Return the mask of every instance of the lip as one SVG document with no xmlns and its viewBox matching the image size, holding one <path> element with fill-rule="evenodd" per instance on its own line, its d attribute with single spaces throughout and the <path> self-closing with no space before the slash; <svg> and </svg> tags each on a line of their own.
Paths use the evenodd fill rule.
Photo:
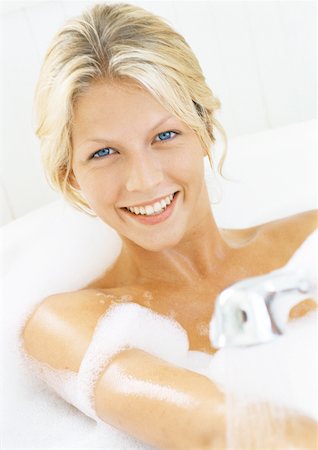
<svg viewBox="0 0 318 450">
<path fill-rule="evenodd" d="M 180 191 L 178 191 L 174 196 L 173 200 L 161 214 L 154 215 L 152 216 L 140 215 L 136 215 L 132 213 L 125 209 L 122 209 L 125 215 L 127 215 L 133 220 L 139 221 L 141 223 L 149 225 L 153 225 L 164 222 L 165 221 L 170 217 L 174 210 Z"/>
</svg>

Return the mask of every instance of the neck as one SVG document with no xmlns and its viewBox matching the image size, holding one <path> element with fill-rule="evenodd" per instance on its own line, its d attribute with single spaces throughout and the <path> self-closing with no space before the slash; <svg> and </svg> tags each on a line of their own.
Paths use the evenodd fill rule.
<svg viewBox="0 0 318 450">
<path fill-rule="evenodd" d="M 233 249 L 225 242 L 215 222 L 211 210 L 203 218 L 175 247 L 157 251 L 150 251 L 140 247 L 130 240 L 123 239 L 123 245 L 121 253 L 113 269 L 115 273 L 119 274 L 121 284 L 124 278 L 126 283 L 133 284 L 152 282 L 157 281 L 176 285 L 193 284 L 199 280 L 203 280 L 216 274 L 224 263 Z"/>
</svg>

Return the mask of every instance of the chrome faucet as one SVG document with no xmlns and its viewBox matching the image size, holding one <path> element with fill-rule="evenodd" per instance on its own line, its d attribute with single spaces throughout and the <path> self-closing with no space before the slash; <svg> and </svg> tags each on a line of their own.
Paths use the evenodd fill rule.
<svg viewBox="0 0 318 450">
<path fill-rule="evenodd" d="M 306 240 L 295 253 L 286 266 L 266 274 L 245 279 L 232 284 L 220 293 L 216 299 L 214 313 L 209 328 L 210 341 L 214 348 L 221 348 L 227 346 L 249 346 L 268 342 L 283 334 L 286 330 L 290 311 L 297 304 L 303 300 L 309 298 L 317 299 L 317 249 L 318 233 L 316 229 Z"/>
</svg>

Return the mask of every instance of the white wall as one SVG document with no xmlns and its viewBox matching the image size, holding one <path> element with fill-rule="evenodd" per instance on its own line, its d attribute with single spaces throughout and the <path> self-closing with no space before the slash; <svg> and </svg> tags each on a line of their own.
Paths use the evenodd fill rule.
<svg viewBox="0 0 318 450">
<path fill-rule="evenodd" d="M 316 118 L 316 3 L 312 1 L 254 1 L 162 1 L 140 1 L 130 2 L 152 11 L 167 19 L 176 30 L 183 34 L 199 58 L 209 84 L 222 103 L 222 110 L 217 117 L 221 122 L 230 138 Z M 33 133 L 32 104 L 34 88 L 45 51 L 53 35 L 66 19 L 77 14 L 91 2 L 63 1 L 1 2 L 0 24 L 1 28 L 1 129 L 0 206 L 2 214 L 1 225 L 59 197 L 47 184 L 40 163 L 39 144 Z"/>
</svg>

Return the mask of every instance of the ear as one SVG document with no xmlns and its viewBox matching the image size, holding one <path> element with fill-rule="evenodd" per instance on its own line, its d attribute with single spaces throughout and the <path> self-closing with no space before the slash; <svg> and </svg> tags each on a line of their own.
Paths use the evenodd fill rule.
<svg viewBox="0 0 318 450">
<path fill-rule="evenodd" d="M 74 173 L 73 170 L 72 170 L 69 176 L 69 181 L 73 188 L 80 190 L 80 185 L 78 183 Z"/>
</svg>

